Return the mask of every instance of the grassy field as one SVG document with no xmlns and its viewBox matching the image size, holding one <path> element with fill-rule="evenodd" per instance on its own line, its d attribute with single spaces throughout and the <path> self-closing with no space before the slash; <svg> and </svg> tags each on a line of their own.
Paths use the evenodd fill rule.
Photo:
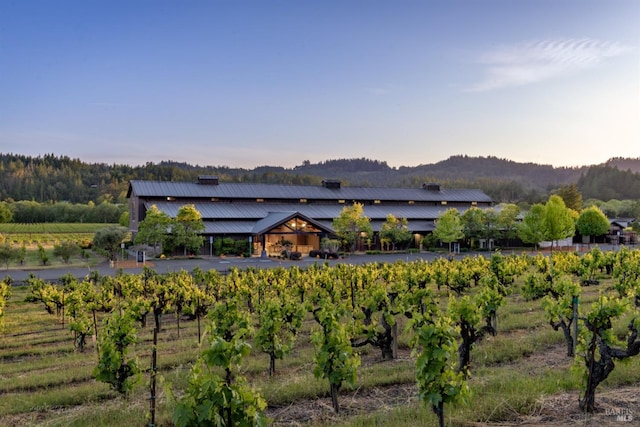
<svg viewBox="0 0 640 427">
<path fill-rule="evenodd" d="M 608 425 L 615 420 L 611 410 L 640 407 L 637 394 L 640 387 L 640 356 L 619 364 L 609 378 L 598 390 L 599 412 L 588 417 L 578 411 L 578 398 L 581 380 L 571 369 L 572 360 L 567 357 L 562 333 L 553 330 L 544 319 L 539 301 L 525 301 L 515 293 L 508 297 L 508 304 L 499 311 L 497 336 L 484 338 L 472 351 L 472 375 L 469 382 L 472 393 L 466 403 L 445 407 L 447 424 L 455 426 L 506 425 Z M 149 411 L 148 373 L 144 373 L 134 390 L 128 397 L 122 397 L 91 377 L 97 358 L 95 341 L 91 339 L 83 353 L 74 350 L 72 336 L 57 316 L 48 314 L 40 305 L 23 302 L 28 292 L 27 287 L 15 287 L 6 308 L 4 333 L 0 337 L 0 425 L 91 426 L 146 425 Z M 414 372 L 415 362 L 408 347 L 409 337 L 404 334 L 400 337 L 399 357 L 392 361 L 382 361 L 379 352 L 367 347 L 361 349 L 362 360 L 355 389 L 343 389 L 340 397 L 342 410 L 338 416 L 332 412 L 327 382 L 313 377 L 313 348 L 309 341 L 310 332 L 317 324 L 307 317 L 293 353 L 277 363 L 275 377 L 268 378 L 268 356 L 254 352 L 243 366 L 250 382 L 268 401 L 267 414 L 275 425 L 412 426 L 419 425 L 436 425 L 436 419 L 431 410 L 419 401 Z M 196 322 L 182 319 L 179 337 L 175 315 L 163 315 L 164 327 L 159 336 L 158 361 L 161 377 L 156 420 L 158 425 L 171 425 L 172 405 L 166 398 L 165 386 L 178 394 L 186 387 L 190 367 L 201 350 L 198 345 Z M 142 367 L 150 367 L 152 325 L 138 331 L 139 340 L 133 351 Z M 599 291 L 608 286 L 606 281 L 601 286 L 584 288 L 581 304 L 588 304 L 596 299 Z M 627 318 L 621 321 L 616 330 L 623 333 Z"/>
</svg>

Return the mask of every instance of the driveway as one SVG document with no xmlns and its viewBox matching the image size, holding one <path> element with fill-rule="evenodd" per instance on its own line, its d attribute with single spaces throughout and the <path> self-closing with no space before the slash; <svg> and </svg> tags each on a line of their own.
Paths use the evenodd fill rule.
<svg viewBox="0 0 640 427">
<path fill-rule="evenodd" d="M 22 283 L 33 273 L 40 278 L 45 280 L 54 281 L 69 273 L 78 278 L 83 278 L 93 271 L 99 271 L 101 275 L 114 275 L 121 270 L 127 273 L 137 274 L 142 272 L 145 265 L 159 273 L 165 273 L 183 270 L 192 271 L 198 266 L 205 271 L 214 269 L 225 274 L 230 268 L 235 267 L 240 269 L 255 268 L 269 268 L 297 266 L 303 268 L 316 263 L 334 265 L 340 263 L 359 264 L 379 262 L 393 263 L 399 260 L 409 262 L 421 259 L 427 261 L 447 255 L 433 252 L 423 252 L 421 253 L 381 254 L 373 255 L 355 254 L 336 260 L 328 260 L 305 257 L 297 261 L 255 257 L 248 258 L 238 257 L 206 257 L 190 259 L 155 259 L 148 261 L 144 264 L 133 261 L 125 261 L 112 267 L 109 263 L 105 262 L 93 267 L 62 267 L 31 269 L 18 269 L 0 270 L 0 281 L 9 275 L 18 284 Z"/>
</svg>

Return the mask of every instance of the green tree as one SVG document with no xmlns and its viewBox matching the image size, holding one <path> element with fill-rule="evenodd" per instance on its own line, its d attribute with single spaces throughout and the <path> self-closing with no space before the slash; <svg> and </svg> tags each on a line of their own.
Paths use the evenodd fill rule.
<svg viewBox="0 0 640 427">
<path fill-rule="evenodd" d="M 553 242 L 573 236 L 575 233 L 575 221 L 571 211 L 565 204 L 562 198 L 556 195 L 551 195 L 545 205 L 543 218 L 544 218 L 543 226 L 545 239 L 551 241 L 553 248 Z"/>
<path fill-rule="evenodd" d="M 408 228 L 408 220 L 405 218 L 397 218 L 392 214 L 388 214 L 385 222 L 382 224 L 380 234 L 380 240 L 390 242 L 393 250 L 396 250 L 396 245 L 401 245 L 403 246 L 409 243 L 412 237 L 412 233 Z"/>
<path fill-rule="evenodd" d="M 580 214 L 576 223 L 576 230 L 583 236 L 589 236 L 589 242 L 591 242 L 591 237 L 596 237 L 605 234 L 609 231 L 610 227 L 609 221 L 602 211 L 597 206 L 591 206 L 591 207 L 584 209 Z"/>
<path fill-rule="evenodd" d="M 373 233 L 369 218 L 364 215 L 363 205 L 360 203 L 355 203 L 351 206 L 345 206 L 338 217 L 333 220 L 332 226 L 336 233 L 342 240 L 345 246 L 354 252 L 356 242 L 359 236 L 364 235 L 369 236 Z"/>
<path fill-rule="evenodd" d="M 532 205 L 525 215 L 522 221 L 517 228 L 517 236 L 525 243 L 533 244 L 536 248 L 539 243 L 543 241 L 545 237 L 544 226 L 544 205 L 538 203 L 533 205 Z"/>
<path fill-rule="evenodd" d="M 54 249 L 53 252 L 54 256 L 60 257 L 64 263 L 69 263 L 70 258 L 80 253 L 82 250 L 78 244 L 72 241 L 66 240 L 54 245 Z"/>
<path fill-rule="evenodd" d="M 464 237 L 469 240 L 469 243 L 472 249 L 476 247 L 476 241 L 484 237 L 485 236 L 486 220 L 486 216 L 484 211 L 476 207 L 471 207 L 462 214 L 461 219 L 462 220 Z"/>
<path fill-rule="evenodd" d="M 20 249 L 13 247 L 10 243 L 6 242 L 0 245 L 0 263 L 4 264 L 8 271 L 9 265 L 12 261 L 17 260 L 20 255 Z"/>
<path fill-rule="evenodd" d="M 552 193 L 561 197 L 567 207 L 574 210 L 578 212 L 582 209 L 582 194 L 576 185 L 577 184 L 563 185 Z"/>
<path fill-rule="evenodd" d="M 0 223 L 9 223 L 12 221 L 13 217 L 13 213 L 9 206 L 10 205 L 6 202 L 0 202 Z"/>
<path fill-rule="evenodd" d="M 130 215 L 128 211 L 123 211 L 120 215 L 118 222 L 118 224 L 124 227 L 129 227 L 130 217 Z"/>
<path fill-rule="evenodd" d="M 449 244 L 449 250 L 451 253 L 451 243 L 456 241 L 464 237 L 463 228 L 464 227 L 459 213 L 456 208 L 449 209 L 439 216 L 436 222 L 436 226 L 433 233 L 436 238 L 441 241 Z"/>
<path fill-rule="evenodd" d="M 97 230 L 94 236 L 93 243 L 94 247 L 107 253 L 109 260 L 114 261 L 116 260 L 118 251 L 121 244 L 127 236 L 129 232 L 128 229 L 118 225 L 113 225 Z"/>
<path fill-rule="evenodd" d="M 201 235 L 205 228 L 200 212 L 195 208 L 194 204 L 182 205 L 172 223 L 172 232 L 173 246 L 178 247 L 182 246 L 184 250 L 185 257 L 188 252 L 195 253 L 200 249 L 203 243 L 203 238 Z"/>
<path fill-rule="evenodd" d="M 147 211 L 144 220 L 139 223 L 138 230 L 135 236 L 134 243 L 137 244 L 144 244 L 153 246 L 155 251 L 159 246 L 162 247 L 168 237 L 169 230 L 172 220 L 166 213 L 162 212 L 153 204 Z"/>
<path fill-rule="evenodd" d="M 513 204 L 506 204 L 502 206 L 499 212 L 498 221 L 498 226 L 502 233 L 502 237 L 509 241 L 517 236 L 518 218 L 520 214 L 520 209 L 517 205 Z"/>
</svg>

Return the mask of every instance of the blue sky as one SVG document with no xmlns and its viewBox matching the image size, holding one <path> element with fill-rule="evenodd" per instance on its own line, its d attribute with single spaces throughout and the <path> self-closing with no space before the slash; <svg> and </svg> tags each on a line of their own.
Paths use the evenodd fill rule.
<svg viewBox="0 0 640 427">
<path fill-rule="evenodd" d="M 640 157 L 640 2 L 636 0 L 444 0 L 440 1 L 322 0 L 169 1 L 161 0 L 0 0 L 0 152 L 30 155 L 57 154 L 87 161 L 136 165 L 165 160 L 185 161 L 192 164 L 251 168 L 262 165 L 292 166 L 331 159 L 365 157 L 388 162 L 392 167 L 435 163 L 452 155 L 495 156 L 516 161 L 568 166 L 598 164 L 612 157 Z"/>
</svg>

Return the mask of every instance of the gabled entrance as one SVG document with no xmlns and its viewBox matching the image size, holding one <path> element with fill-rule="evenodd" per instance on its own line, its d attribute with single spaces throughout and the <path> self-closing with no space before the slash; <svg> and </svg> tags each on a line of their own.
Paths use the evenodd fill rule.
<svg viewBox="0 0 640 427">
<path fill-rule="evenodd" d="M 333 229 L 298 212 L 270 212 L 266 217 L 256 223 L 253 229 L 252 233 L 255 238 L 254 242 L 254 253 L 260 253 L 263 258 L 272 255 L 280 255 L 283 250 L 287 249 L 305 254 L 308 254 L 311 250 L 320 248 L 320 241 L 322 237 L 335 234 Z"/>
</svg>

